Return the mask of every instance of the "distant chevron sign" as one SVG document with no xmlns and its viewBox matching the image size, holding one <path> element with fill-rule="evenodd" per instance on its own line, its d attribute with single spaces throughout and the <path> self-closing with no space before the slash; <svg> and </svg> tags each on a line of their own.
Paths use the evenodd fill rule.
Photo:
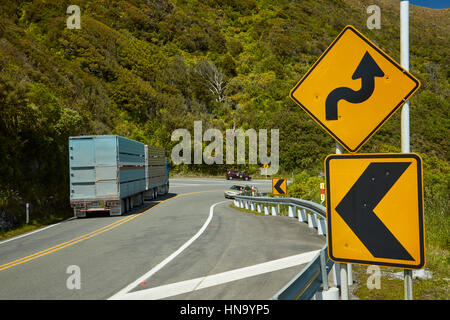
<svg viewBox="0 0 450 320">
<path fill-rule="evenodd" d="M 272 181 L 272 193 L 275 195 L 283 195 L 287 194 L 287 180 L 284 178 L 273 178 Z"/>
<path fill-rule="evenodd" d="M 352 26 L 347 26 L 343 30 L 290 92 L 290 98 L 307 113 L 338 142 L 351 153 L 357 152 L 370 138 L 419 88 L 420 82 L 413 76 Z"/>
</svg>

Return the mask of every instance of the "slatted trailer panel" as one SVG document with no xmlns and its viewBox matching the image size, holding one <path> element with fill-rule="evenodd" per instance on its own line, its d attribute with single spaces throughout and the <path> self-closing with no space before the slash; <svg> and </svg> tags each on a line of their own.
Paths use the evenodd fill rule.
<svg viewBox="0 0 450 320">
<path fill-rule="evenodd" d="M 85 211 L 108 210 L 112 214 L 120 214 L 143 201 L 146 193 L 151 200 L 158 193 L 164 193 L 168 191 L 168 177 L 167 162 L 162 148 L 148 147 L 142 143 L 116 135 L 104 135 L 102 136 L 81 136 L 69 138 L 70 201 L 76 215 L 83 216 Z"/>
<path fill-rule="evenodd" d="M 71 185 L 70 196 L 71 200 L 76 200 L 81 199 L 85 200 L 101 198 L 110 199 L 114 199 L 123 198 L 145 190 L 145 145 L 141 143 L 125 138 L 118 136 L 83 136 L 81 137 L 70 137 L 69 142 L 70 184 Z"/>
<path fill-rule="evenodd" d="M 165 155 L 164 149 L 153 146 L 146 146 L 147 159 L 146 168 L 147 186 L 147 190 L 160 186 L 168 182 L 168 178 L 167 161 Z"/>
</svg>

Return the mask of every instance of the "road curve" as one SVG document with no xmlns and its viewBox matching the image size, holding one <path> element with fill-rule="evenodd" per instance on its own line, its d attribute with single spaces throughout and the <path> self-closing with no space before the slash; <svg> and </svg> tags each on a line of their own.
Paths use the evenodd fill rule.
<svg viewBox="0 0 450 320">
<path fill-rule="evenodd" d="M 311 254 L 323 246 L 326 239 L 293 218 L 254 215 L 230 208 L 231 201 L 224 201 L 223 190 L 236 182 L 219 179 L 180 178 L 172 180 L 169 194 L 128 215 L 117 217 L 94 217 L 68 220 L 41 231 L 0 243 L 0 299 L 183 299 L 268 299 L 289 281 L 310 259 Z M 79 269 L 80 289 L 70 287 L 74 275 L 70 266 L 75 266 Z M 271 181 L 255 181 L 250 183 L 263 190 L 271 188 Z"/>
</svg>

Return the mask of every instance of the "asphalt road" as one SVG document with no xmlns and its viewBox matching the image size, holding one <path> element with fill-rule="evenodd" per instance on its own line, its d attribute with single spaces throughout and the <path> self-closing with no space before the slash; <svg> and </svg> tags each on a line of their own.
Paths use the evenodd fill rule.
<svg viewBox="0 0 450 320">
<path fill-rule="evenodd" d="M 172 179 L 168 195 L 137 209 L 132 213 L 118 217 L 104 217 L 96 216 L 83 219 L 71 219 L 20 237 L 0 242 L 0 299 L 226 299 L 268 299 L 296 275 L 325 243 L 326 239 L 295 219 L 284 217 L 261 216 L 243 212 L 230 208 L 231 201 L 224 198 L 222 191 L 236 182 L 219 179 L 179 178 Z M 248 183 L 256 186 L 264 192 L 271 188 L 271 181 L 253 181 Z M 79 288 L 73 285 L 77 283 L 75 279 L 80 279 Z"/>
</svg>

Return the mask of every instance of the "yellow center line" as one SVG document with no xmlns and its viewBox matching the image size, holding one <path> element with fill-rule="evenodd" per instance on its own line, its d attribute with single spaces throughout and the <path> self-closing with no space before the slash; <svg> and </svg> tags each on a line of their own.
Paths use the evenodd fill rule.
<svg viewBox="0 0 450 320">
<path fill-rule="evenodd" d="M 29 261 L 31 257 L 31 259 L 38 256 L 42 256 L 44 253 L 48 252 L 52 252 L 58 249 L 66 246 L 71 243 L 76 241 L 77 242 L 84 240 L 84 239 L 89 237 L 89 236 L 109 227 L 113 227 L 117 224 L 124 220 L 131 219 L 129 218 L 134 216 L 129 216 L 131 217 L 126 217 L 120 220 L 93 231 L 87 234 L 77 237 L 66 242 L 64 242 L 54 246 L 41 251 L 30 255 L 10 262 L 2 265 L 0 265 L 0 271 L 6 269 L 6 267 L 19 264 L 19 263 L 24 262 L 23 260 Z"/>
<path fill-rule="evenodd" d="M 201 193 L 219 191 L 221 190 L 208 190 L 206 191 L 199 191 L 181 194 L 175 196 L 165 200 L 160 201 L 156 203 L 151 207 L 139 213 L 128 216 L 103 227 L 100 228 L 81 236 L 75 238 L 30 255 L 24 257 L 7 263 L 0 266 L 0 271 L 7 269 L 38 258 L 46 255 L 60 250 L 67 247 L 83 241 L 113 229 L 140 216 L 141 215 L 148 212 L 153 208 L 160 204 L 170 200 L 184 196 Z"/>
</svg>

